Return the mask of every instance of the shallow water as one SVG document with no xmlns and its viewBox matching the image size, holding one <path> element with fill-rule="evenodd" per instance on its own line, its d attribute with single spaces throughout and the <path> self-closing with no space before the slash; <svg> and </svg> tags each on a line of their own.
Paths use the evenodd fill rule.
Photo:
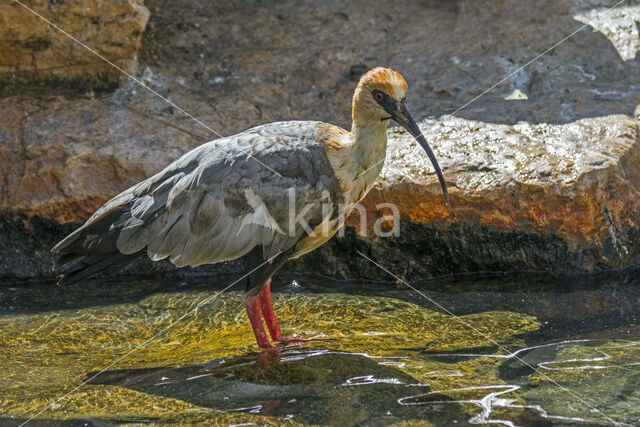
<svg viewBox="0 0 640 427">
<path fill-rule="evenodd" d="M 420 293 L 399 284 L 341 282 L 310 276 L 282 276 L 274 281 L 274 306 L 285 333 L 330 338 L 284 349 L 279 355 L 258 352 L 241 303 L 241 286 L 219 293 L 234 277 L 181 279 L 177 276 L 141 280 L 113 279 L 62 290 L 52 285 L 0 285 L 0 425 L 17 425 L 36 415 L 30 425 L 87 424 L 146 422 L 240 424 L 245 423 L 357 425 L 457 425 L 490 423 L 510 425 L 640 424 L 640 271 L 586 276 L 527 275 L 456 278 L 414 284 Z"/>
</svg>

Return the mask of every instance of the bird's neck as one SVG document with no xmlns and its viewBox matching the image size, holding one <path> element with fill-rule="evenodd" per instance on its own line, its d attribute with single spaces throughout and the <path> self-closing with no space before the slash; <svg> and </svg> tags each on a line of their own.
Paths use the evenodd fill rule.
<svg viewBox="0 0 640 427">
<path fill-rule="evenodd" d="M 371 107 L 372 101 L 370 92 L 359 85 L 354 93 L 352 105 L 352 121 L 351 136 L 356 153 L 356 159 L 359 167 L 365 169 L 380 166 L 377 171 L 371 171 L 375 176 L 372 178 L 375 179 L 380 171 L 385 157 L 386 151 L 387 139 L 386 132 L 389 125 L 389 120 L 380 120 L 380 116 L 376 112 L 377 108 Z"/>
<path fill-rule="evenodd" d="M 346 202 L 343 207 L 346 211 L 342 217 L 346 218 L 353 208 L 355 204 L 365 196 L 376 180 L 382 169 L 386 153 L 387 139 L 386 132 L 389 124 L 389 120 L 372 119 L 358 113 L 357 102 L 354 108 L 353 123 L 351 133 L 332 125 L 321 125 L 319 132 L 319 137 L 323 142 L 328 158 L 341 187 Z"/>
<path fill-rule="evenodd" d="M 354 122 L 352 127 L 351 134 L 356 152 L 356 160 L 361 172 L 370 168 L 374 170 L 369 171 L 374 181 L 382 168 L 386 153 L 387 141 L 387 129 L 389 124 L 388 120 L 381 121 L 377 120 L 366 123 Z"/>
</svg>

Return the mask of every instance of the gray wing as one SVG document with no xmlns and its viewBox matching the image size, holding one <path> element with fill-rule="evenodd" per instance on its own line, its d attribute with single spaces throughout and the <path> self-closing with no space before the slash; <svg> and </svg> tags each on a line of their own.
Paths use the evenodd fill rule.
<svg viewBox="0 0 640 427">
<path fill-rule="evenodd" d="M 282 122 L 257 127 L 236 135 L 212 141 L 189 152 L 156 175 L 125 191 L 104 205 L 79 229 L 56 246 L 54 252 L 65 253 L 66 248 L 83 248 L 88 255 L 113 252 L 114 246 L 118 254 L 129 255 L 145 250 L 152 261 L 168 258 L 177 266 L 196 265 L 237 259 L 260 244 L 266 259 L 293 248 L 308 230 L 300 226 L 290 227 L 291 220 L 299 215 L 297 225 L 305 221 L 312 228 L 322 222 L 324 217 L 337 215 L 337 203 L 340 199 L 340 188 L 321 144 L 316 137 L 317 122 Z"/>
</svg>

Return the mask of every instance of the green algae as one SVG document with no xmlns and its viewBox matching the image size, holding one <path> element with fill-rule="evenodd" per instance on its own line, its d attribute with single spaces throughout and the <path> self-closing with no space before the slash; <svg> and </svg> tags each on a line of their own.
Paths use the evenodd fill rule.
<svg viewBox="0 0 640 427">
<path fill-rule="evenodd" d="M 0 412 L 6 416 L 27 418 L 48 407 L 39 417 L 50 419 L 71 419 L 85 417 L 131 422 L 213 422 L 220 423 L 253 422 L 264 423 L 268 418 L 253 414 L 220 411 L 179 400 L 108 385 L 89 384 L 78 388 L 92 373 L 106 369 L 138 369 L 207 363 L 213 359 L 240 356 L 256 351 L 251 330 L 241 305 L 241 293 L 184 292 L 154 294 L 134 303 L 127 302 L 77 309 L 55 310 L 36 313 L 6 315 L 0 319 L 0 387 L 3 391 L 0 401 Z M 493 375 L 498 362 L 478 359 L 452 364 L 431 360 L 420 355 L 420 350 L 445 351 L 483 347 L 497 341 L 511 345 L 522 344 L 516 335 L 536 330 L 541 325 L 531 316 L 501 311 L 463 316 L 459 319 L 406 302 L 390 298 L 326 294 L 322 295 L 276 295 L 274 305 L 285 334 L 322 335 L 330 340 L 308 343 L 304 348 L 364 354 L 368 357 L 390 357 L 401 358 L 396 368 L 417 382 L 428 382 L 432 388 L 447 389 L 486 383 L 489 376 L 496 383 L 504 383 Z M 282 383 L 297 383 L 305 375 L 322 376 L 322 367 L 316 366 L 302 371 L 274 370 L 268 375 Z"/>
</svg>

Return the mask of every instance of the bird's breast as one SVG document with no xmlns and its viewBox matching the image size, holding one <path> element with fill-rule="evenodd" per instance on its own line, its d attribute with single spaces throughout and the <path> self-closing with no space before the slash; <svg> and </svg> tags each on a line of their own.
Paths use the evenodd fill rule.
<svg viewBox="0 0 640 427">
<path fill-rule="evenodd" d="M 293 258 L 296 258 L 314 250 L 328 241 L 332 237 L 333 237 L 344 221 L 340 221 L 337 217 L 328 216 L 323 219 L 323 221 L 313 229 L 313 232 L 302 239 L 298 242 Z"/>
<path fill-rule="evenodd" d="M 339 183 L 342 194 L 343 204 L 340 208 L 340 220 L 336 228 L 337 230 L 351 213 L 359 201 L 364 198 L 375 182 L 382 169 L 386 152 L 386 124 L 371 127 L 363 130 L 357 128 L 355 132 L 348 132 L 336 126 L 321 123 L 318 127 L 317 132 L 318 137 L 321 142 L 334 174 Z"/>
</svg>

